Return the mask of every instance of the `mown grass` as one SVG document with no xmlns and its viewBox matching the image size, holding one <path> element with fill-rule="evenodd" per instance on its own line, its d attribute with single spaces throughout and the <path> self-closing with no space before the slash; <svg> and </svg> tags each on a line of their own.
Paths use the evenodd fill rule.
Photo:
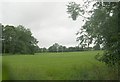
<svg viewBox="0 0 120 82">
<path fill-rule="evenodd" d="M 7 56 L 3 56 L 2 60 L 3 62 L 3 80 L 7 79 L 18 80 L 111 80 L 116 79 L 115 73 L 103 63 L 100 62 L 95 59 L 94 56 L 98 53 L 102 53 L 102 51 L 86 51 L 84 52 L 73 52 L 55 53 L 38 53 L 34 55 L 17 55 Z"/>
</svg>

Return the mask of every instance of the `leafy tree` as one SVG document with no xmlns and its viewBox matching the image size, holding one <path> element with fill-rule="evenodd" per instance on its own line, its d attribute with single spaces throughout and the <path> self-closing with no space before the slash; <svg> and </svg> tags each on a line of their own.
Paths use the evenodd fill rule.
<svg viewBox="0 0 120 82">
<path fill-rule="evenodd" d="M 48 52 L 48 49 L 44 47 L 45 48 L 40 48 L 39 52 Z"/>
<path fill-rule="evenodd" d="M 97 44 L 102 45 L 105 49 L 104 55 L 100 58 L 100 59 L 108 65 L 116 65 L 120 64 L 120 29 L 119 27 L 120 23 L 120 19 L 117 18 L 120 16 L 120 2 L 94 2 L 93 7 L 90 9 L 88 9 L 91 4 L 92 4 L 92 0 L 89 0 L 84 2 L 84 5 L 77 4 L 74 2 L 70 2 L 67 6 L 68 11 L 67 11 L 71 16 L 73 20 L 77 20 L 75 19 L 79 16 L 81 16 L 85 19 L 82 20 L 85 22 L 80 31 L 76 34 L 80 36 L 77 39 L 77 41 L 80 41 L 80 45 L 87 44 L 85 45 L 89 47 L 89 44 L 94 43 L 95 45 Z"/>
<path fill-rule="evenodd" d="M 0 55 L 2 52 L 2 24 L 0 22 Z"/>
<path fill-rule="evenodd" d="M 67 51 L 67 47 L 66 46 L 62 46 L 63 52 L 66 52 Z"/>
<path fill-rule="evenodd" d="M 15 37 L 16 39 L 15 35 L 16 37 L 15 28 L 14 26 L 5 25 L 7 26 L 3 27 L 3 33 L 2 31 L 3 35 L 2 35 L 4 40 L 3 43 L 3 47 L 4 49 L 3 48 L 4 52 L 9 53 L 14 53 L 15 49 Z"/>
<path fill-rule="evenodd" d="M 73 47 L 68 47 L 67 51 L 71 52 L 80 51 L 84 51 L 85 49 L 85 48 L 77 46 Z"/>
<path fill-rule="evenodd" d="M 63 52 L 63 46 L 61 45 L 59 45 L 58 50 L 58 52 Z"/>
<path fill-rule="evenodd" d="M 65 47 L 67 46 L 58 45 L 60 44 L 56 43 L 54 44 L 48 48 L 48 51 L 51 52 L 65 52 L 69 50 Z"/>
<path fill-rule="evenodd" d="M 3 47 L 2 51 L 3 49 L 3 53 L 12 53 L 13 54 L 17 53 L 26 54 L 34 54 L 35 53 L 35 49 L 37 45 L 38 41 L 33 37 L 31 32 L 30 29 L 26 29 L 24 26 L 20 25 L 16 27 L 8 25 L 4 26 L 2 28 L 2 37 L 4 40 L 3 39 L 3 44 L 2 49 Z"/>
<path fill-rule="evenodd" d="M 35 51 L 33 51 L 37 53 L 41 52 L 41 50 L 37 44 L 34 48 Z"/>
<path fill-rule="evenodd" d="M 97 44 L 92 48 L 95 50 L 100 50 L 100 46 L 101 45 Z"/>
<path fill-rule="evenodd" d="M 59 45 L 60 44 L 56 43 L 54 44 L 48 48 L 49 52 L 58 52 L 59 51 L 58 47 L 59 49 Z"/>
</svg>

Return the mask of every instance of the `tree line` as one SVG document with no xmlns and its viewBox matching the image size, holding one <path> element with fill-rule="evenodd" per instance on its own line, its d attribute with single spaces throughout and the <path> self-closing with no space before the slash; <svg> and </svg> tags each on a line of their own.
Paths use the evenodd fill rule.
<svg viewBox="0 0 120 82">
<path fill-rule="evenodd" d="M 81 46 L 83 47 L 78 46 L 72 47 L 68 47 L 61 45 L 57 43 L 54 43 L 53 45 L 48 48 L 43 47 L 45 48 L 39 48 L 37 52 L 37 53 L 41 52 L 39 53 L 44 52 L 71 52 L 82 51 L 95 50 L 99 50 L 104 48 L 100 48 L 100 45 L 96 45 L 92 47 L 85 47 Z"/>
</svg>

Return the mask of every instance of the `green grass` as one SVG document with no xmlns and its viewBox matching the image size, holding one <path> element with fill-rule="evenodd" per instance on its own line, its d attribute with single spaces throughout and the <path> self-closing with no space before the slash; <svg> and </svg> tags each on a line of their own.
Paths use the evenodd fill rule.
<svg viewBox="0 0 120 82">
<path fill-rule="evenodd" d="M 2 57 L 0 53 L 0 82 L 2 79 Z"/>
<path fill-rule="evenodd" d="M 102 53 L 102 51 L 86 51 L 84 52 L 73 52 L 55 53 L 38 53 L 34 55 L 21 55 L 3 56 L 2 60 L 3 62 L 3 80 L 7 79 L 18 80 L 99 80 L 101 79 L 106 80 L 111 79 L 115 79 L 114 74 L 105 64 L 98 61 L 93 57 L 98 53 Z"/>
</svg>

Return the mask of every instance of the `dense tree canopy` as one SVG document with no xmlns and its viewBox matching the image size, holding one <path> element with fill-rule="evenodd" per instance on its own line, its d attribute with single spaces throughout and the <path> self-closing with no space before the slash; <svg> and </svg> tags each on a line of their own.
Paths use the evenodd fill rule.
<svg viewBox="0 0 120 82">
<path fill-rule="evenodd" d="M 51 52 L 62 52 L 71 51 L 67 49 L 69 48 L 66 48 L 66 46 L 58 45 L 60 44 L 56 43 L 54 44 L 48 48 L 48 51 Z"/>
<path fill-rule="evenodd" d="M 49 52 L 57 52 L 58 50 L 59 45 L 60 44 L 56 43 L 54 44 L 48 48 Z"/>
<path fill-rule="evenodd" d="M 48 48 L 48 52 L 72 52 L 79 51 L 92 50 L 92 48 L 88 47 L 90 48 L 86 48 L 77 46 L 73 47 L 68 47 L 68 48 L 65 46 L 57 44 L 59 43 L 54 43 L 53 45 Z"/>
<path fill-rule="evenodd" d="M 36 38 L 33 37 L 31 32 L 30 29 L 26 29 L 24 26 L 20 25 L 16 27 L 14 26 L 9 25 L 3 26 L 2 24 L 2 40 L 3 38 L 2 45 L 2 52 L 5 53 L 9 53 L 13 54 L 17 53 L 26 54 L 34 54 L 35 50 L 36 52 L 36 47 L 39 47 L 37 46 L 38 40 L 37 42 Z"/>
<path fill-rule="evenodd" d="M 100 59 L 108 65 L 116 65 L 120 64 L 120 30 L 119 26 L 120 22 L 119 15 L 120 17 L 120 2 L 94 2 L 93 6 L 92 8 L 88 10 L 87 7 L 88 9 L 91 3 L 92 3 L 91 0 L 83 2 L 85 3 L 85 4 L 81 6 L 80 4 L 76 4 L 75 2 L 72 2 L 67 5 L 68 9 L 68 14 L 70 14 L 74 21 L 79 16 L 83 16 L 84 18 L 85 23 L 82 27 L 81 30 L 76 34 L 80 36 L 76 39 L 80 42 L 80 46 L 81 45 L 87 44 L 85 45 L 89 46 L 89 44 L 94 43 L 95 45 L 99 44 L 103 46 L 105 50 L 105 52 L 103 56 Z M 87 13 L 87 17 L 86 15 Z"/>
</svg>

